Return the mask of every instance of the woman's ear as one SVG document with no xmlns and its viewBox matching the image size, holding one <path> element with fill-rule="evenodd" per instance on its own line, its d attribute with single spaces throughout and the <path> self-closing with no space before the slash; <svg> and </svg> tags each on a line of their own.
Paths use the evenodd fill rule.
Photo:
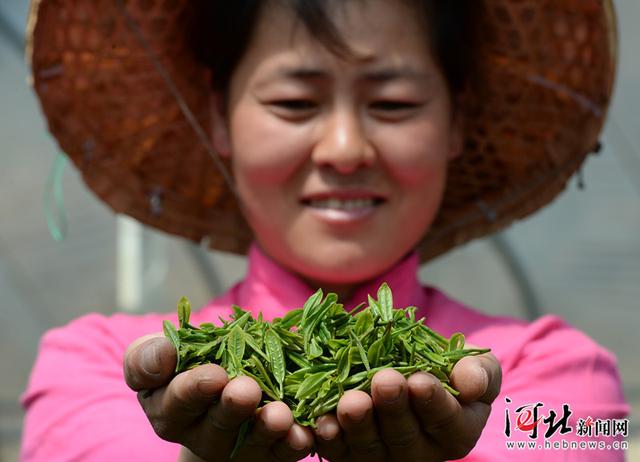
<svg viewBox="0 0 640 462">
<path fill-rule="evenodd" d="M 210 99 L 211 119 L 211 137 L 214 148 L 219 155 L 225 158 L 231 156 L 231 146 L 229 134 L 229 130 L 223 96 L 220 92 L 215 91 L 211 93 Z"/>
</svg>

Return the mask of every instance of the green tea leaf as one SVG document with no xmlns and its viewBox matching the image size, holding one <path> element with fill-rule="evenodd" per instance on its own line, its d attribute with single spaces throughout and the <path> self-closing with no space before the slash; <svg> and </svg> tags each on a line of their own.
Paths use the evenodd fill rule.
<svg viewBox="0 0 640 462">
<path fill-rule="evenodd" d="M 176 373 L 182 371 L 184 360 L 181 354 L 181 350 L 182 344 L 178 332 L 172 323 L 167 320 L 163 320 L 163 330 L 164 334 L 171 342 L 176 350 L 177 354 L 177 359 L 175 371 Z"/>
<path fill-rule="evenodd" d="M 319 357 L 323 355 L 323 350 L 318 341 L 314 338 L 312 338 L 310 343 L 309 350 L 307 357 L 308 359 L 312 360 Z"/>
<path fill-rule="evenodd" d="M 224 342 L 224 341 L 220 343 L 220 346 L 216 354 L 215 359 L 217 360 L 221 360 L 226 351 L 227 342 Z"/>
<path fill-rule="evenodd" d="M 384 322 L 390 322 L 393 318 L 393 300 L 391 291 L 389 287 L 385 282 L 380 287 L 377 294 L 378 298 L 378 302 L 380 311 L 380 316 Z"/>
<path fill-rule="evenodd" d="M 342 395 L 343 394 L 339 392 L 335 392 L 335 393 L 318 403 L 315 408 L 311 409 L 309 413 L 312 419 L 319 417 L 325 414 L 334 409 L 337 405 L 339 400 Z"/>
<path fill-rule="evenodd" d="M 405 308 L 405 311 L 406 315 L 411 323 L 415 322 L 415 315 L 417 308 L 418 307 L 412 306 Z"/>
<path fill-rule="evenodd" d="M 271 399 L 276 400 L 282 399 L 278 390 L 274 385 L 261 362 L 254 356 L 250 360 L 251 362 L 246 366 L 253 365 L 256 370 L 252 371 L 247 367 L 243 368 L 242 373 L 250 377 L 256 381 L 264 393 L 266 393 Z"/>
<path fill-rule="evenodd" d="M 355 316 L 355 322 L 354 331 L 358 336 L 362 334 L 372 328 L 374 323 L 373 317 L 371 313 L 371 310 L 367 309 L 362 311 Z"/>
<path fill-rule="evenodd" d="M 305 358 L 305 357 L 294 351 L 288 351 L 287 353 L 287 357 L 294 363 L 299 367 L 302 368 L 310 367 L 311 366 L 311 362 Z"/>
<path fill-rule="evenodd" d="M 362 302 L 356 306 L 349 311 L 347 313 L 352 316 L 356 315 L 359 311 L 366 307 L 368 305 L 364 302 Z"/>
<path fill-rule="evenodd" d="M 442 382 L 443 387 L 453 395 L 455 396 L 459 396 L 460 392 L 459 392 L 453 388 L 446 382 Z"/>
<path fill-rule="evenodd" d="M 261 347 L 257 342 L 252 336 L 247 334 L 244 338 L 245 338 L 246 345 L 250 347 L 255 353 L 261 356 L 264 360 L 268 361 L 268 359 L 267 355 L 263 352 Z"/>
<path fill-rule="evenodd" d="M 303 309 L 295 309 L 297 310 L 292 310 L 287 313 L 277 324 L 284 329 L 289 329 L 295 325 L 299 324 L 302 318 L 303 314 Z"/>
<path fill-rule="evenodd" d="M 307 376 L 300 386 L 296 394 L 295 399 L 305 399 L 311 397 L 318 392 L 326 379 L 331 375 L 332 371 L 330 370 L 312 374 Z"/>
<path fill-rule="evenodd" d="M 375 299 L 369 295 L 368 294 L 368 299 L 369 307 L 374 317 L 382 318 L 382 315 L 380 307 L 378 303 Z"/>
<path fill-rule="evenodd" d="M 318 289 L 305 303 L 302 309 L 303 313 L 300 323 L 301 327 L 303 327 L 310 315 L 321 302 L 322 301 L 323 293 L 321 289 Z"/>
<path fill-rule="evenodd" d="M 304 348 L 307 355 L 310 355 L 310 348 L 311 340 L 314 336 L 317 327 L 323 319 L 325 314 L 328 312 L 332 305 L 337 299 L 337 295 L 330 293 L 321 304 L 315 307 L 315 311 L 309 312 L 305 325 L 301 327 L 304 333 Z"/>
<path fill-rule="evenodd" d="M 385 330 L 384 333 L 382 337 L 383 347 L 384 354 L 385 354 L 391 350 L 392 346 L 392 328 L 393 324 L 390 322 L 385 326 Z"/>
<path fill-rule="evenodd" d="M 337 360 L 336 372 L 337 374 L 337 381 L 341 383 L 345 381 L 349 377 L 349 373 L 351 368 L 350 353 L 350 346 L 344 346 L 338 353 L 336 358 Z"/>
<path fill-rule="evenodd" d="M 435 332 L 424 324 L 421 325 L 421 330 L 434 340 L 443 348 L 447 348 L 449 344 L 449 343 L 448 339 L 447 339 Z"/>
<path fill-rule="evenodd" d="M 371 370 L 370 369 L 370 365 L 369 364 L 367 355 L 362 344 L 358 338 L 353 332 L 354 331 L 350 331 L 350 335 L 353 341 L 356 345 L 358 352 L 363 363 L 367 371 Z"/>
<path fill-rule="evenodd" d="M 231 359 L 237 367 L 244 356 L 246 342 L 245 338 L 246 334 L 245 333 L 240 326 L 236 325 L 229 334 L 227 342 L 227 352 L 231 355 Z"/>
<path fill-rule="evenodd" d="M 440 355 L 436 353 L 429 351 L 424 351 L 419 354 L 434 363 L 438 365 L 445 366 L 448 364 L 446 360 Z"/>
<path fill-rule="evenodd" d="M 206 356 L 213 352 L 219 344 L 217 342 L 213 341 L 208 343 L 207 343 L 202 346 L 197 350 L 194 353 L 195 356 Z"/>
<path fill-rule="evenodd" d="M 465 338 L 463 334 L 461 333 L 454 333 L 449 340 L 447 350 L 449 351 L 453 351 L 458 350 L 463 348 L 465 343 Z"/>
<path fill-rule="evenodd" d="M 247 419 L 240 427 L 233 450 L 232 451 L 230 457 L 231 460 L 235 458 L 239 450 L 242 446 L 246 440 L 246 439 L 252 428 L 254 423 L 253 419 Z"/>
<path fill-rule="evenodd" d="M 163 331 L 165 335 L 172 343 L 176 349 L 179 353 L 181 344 L 180 338 L 178 332 L 172 323 L 167 320 L 163 320 Z"/>
<path fill-rule="evenodd" d="M 373 342 L 369 348 L 367 354 L 368 362 L 371 367 L 377 367 L 379 363 L 383 347 L 383 340 L 382 338 Z"/>
<path fill-rule="evenodd" d="M 267 329 L 265 336 L 265 343 L 267 355 L 270 364 L 275 378 L 280 388 L 280 395 L 282 395 L 282 390 L 284 382 L 284 379 L 286 372 L 285 360 L 281 341 L 278 335 L 271 329 Z"/>
<path fill-rule="evenodd" d="M 182 296 L 178 303 L 178 315 L 180 329 L 188 326 L 190 317 L 191 309 L 190 302 L 187 298 Z"/>
<path fill-rule="evenodd" d="M 229 324 L 229 327 L 233 326 L 234 327 L 238 327 L 242 329 L 244 329 L 244 328 L 247 323 L 251 318 L 251 313 L 240 310 L 240 312 L 236 313 L 240 315 L 233 321 L 233 322 Z"/>
</svg>

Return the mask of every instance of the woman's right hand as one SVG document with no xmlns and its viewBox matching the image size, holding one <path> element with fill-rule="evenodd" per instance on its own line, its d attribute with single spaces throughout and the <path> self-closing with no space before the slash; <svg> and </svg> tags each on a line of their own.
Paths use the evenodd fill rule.
<svg viewBox="0 0 640 462">
<path fill-rule="evenodd" d="M 138 399 L 152 426 L 160 438 L 181 444 L 186 448 L 181 455 L 181 461 L 229 461 L 241 425 L 255 414 L 255 422 L 242 447 L 233 460 L 238 462 L 263 460 L 268 461 L 292 461 L 301 459 L 311 451 L 314 437 L 310 431 L 294 423 L 290 409 L 283 402 L 271 402 L 255 413 L 263 392 L 253 379 L 243 376 L 237 377 L 229 381 L 225 370 L 214 364 L 202 365 L 174 376 L 176 353 L 174 346 L 161 334 L 140 337 L 128 347 L 124 359 L 124 374 L 128 386 L 137 393 Z"/>
</svg>

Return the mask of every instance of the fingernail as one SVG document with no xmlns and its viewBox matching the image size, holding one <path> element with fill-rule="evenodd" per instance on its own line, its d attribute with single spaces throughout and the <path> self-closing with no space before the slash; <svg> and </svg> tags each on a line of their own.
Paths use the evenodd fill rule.
<svg viewBox="0 0 640 462">
<path fill-rule="evenodd" d="M 378 393 L 380 397 L 384 402 L 389 403 L 395 403 L 400 398 L 402 390 L 402 386 L 392 385 L 382 385 L 378 387 Z"/>
<path fill-rule="evenodd" d="M 205 397 L 210 398 L 219 397 L 220 387 L 219 383 L 213 379 L 207 378 L 203 378 L 198 381 L 197 386 L 198 391 Z"/>
<path fill-rule="evenodd" d="M 299 451 L 307 449 L 307 444 L 303 428 L 298 428 L 294 425 L 289 429 L 289 433 L 288 438 L 290 447 L 295 450 Z"/>
<path fill-rule="evenodd" d="M 481 374 L 482 378 L 481 379 L 484 392 L 485 391 L 488 389 L 489 381 L 489 379 L 487 371 L 483 368 L 481 368 Z"/>
<path fill-rule="evenodd" d="M 150 375 L 156 375 L 160 373 L 160 364 L 158 351 L 153 340 L 142 346 L 141 359 L 141 366 L 146 373 Z"/>
<path fill-rule="evenodd" d="M 339 432 L 339 425 L 333 421 L 323 423 L 322 427 L 318 429 L 317 435 L 324 441 L 329 441 L 335 439 Z"/>
<path fill-rule="evenodd" d="M 359 414 L 347 413 L 346 416 L 354 423 L 361 423 L 365 418 L 367 416 L 367 412 L 364 412 Z"/>
<path fill-rule="evenodd" d="M 307 448 L 307 446 L 305 442 L 301 440 L 294 440 L 290 442 L 290 444 L 291 448 L 297 451 L 299 451 L 303 450 Z"/>
</svg>

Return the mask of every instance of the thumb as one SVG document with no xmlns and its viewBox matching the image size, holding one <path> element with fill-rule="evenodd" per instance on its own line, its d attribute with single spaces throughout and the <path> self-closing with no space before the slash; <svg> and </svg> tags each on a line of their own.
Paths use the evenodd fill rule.
<svg viewBox="0 0 640 462">
<path fill-rule="evenodd" d="M 174 346 L 161 332 L 141 337 L 134 341 L 127 349 L 124 356 L 124 375 L 127 385 L 134 391 L 157 388 L 166 384 L 173 377 L 177 360 L 177 354 Z"/>
<path fill-rule="evenodd" d="M 454 367 L 451 376 L 451 382 L 454 388 L 460 392 L 458 399 L 463 402 L 480 401 L 490 405 L 498 395 L 500 390 L 502 378 L 502 372 L 500 364 L 496 357 L 491 353 L 485 353 L 477 356 L 468 356 L 459 360 Z"/>
</svg>

